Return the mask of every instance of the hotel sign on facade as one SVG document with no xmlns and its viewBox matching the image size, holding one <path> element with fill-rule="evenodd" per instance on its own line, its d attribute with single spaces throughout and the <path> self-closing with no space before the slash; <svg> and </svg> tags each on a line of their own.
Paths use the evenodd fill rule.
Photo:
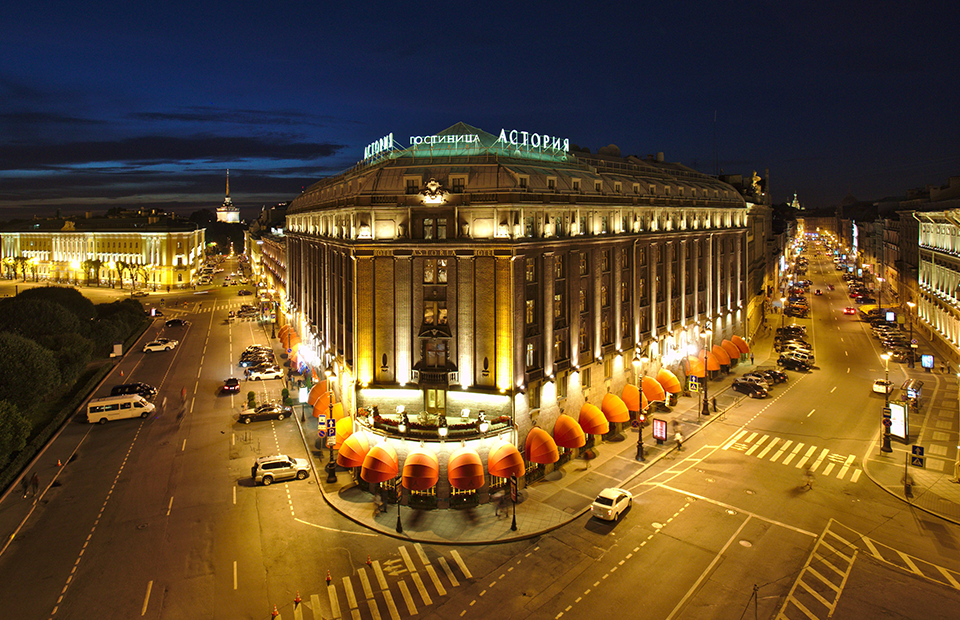
<svg viewBox="0 0 960 620">
<path fill-rule="evenodd" d="M 514 129 L 508 130 L 501 128 L 498 137 L 487 133 L 489 145 L 485 143 L 479 134 L 454 134 L 409 136 L 409 146 L 414 149 L 425 146 L 430 148 L 443 146 L 450 147 L 503 148 L 524 149 L 532 151 L 551 151 L 565 153 L 569 152 L 570 142 L 568 138 L 562 138 L 543 133 L 538 133 Z M 394 134 L 390 133 L 368 145 L 364 150 L 364 161 L 396 148 L 397 144 L 394 138 Z"/>
</svg>

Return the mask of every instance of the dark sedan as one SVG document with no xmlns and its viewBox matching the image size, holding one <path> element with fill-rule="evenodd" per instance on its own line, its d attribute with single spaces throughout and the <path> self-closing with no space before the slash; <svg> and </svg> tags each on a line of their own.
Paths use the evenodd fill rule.
<svg viewBox="0 0 960 620">
<path fill-rule="evenodd" d="M 186 320 L 178 318 L 173 318 L 166 321 L 165 324 L 167 328 L 174 327 L 183 327 L 187 326 L 191 323 Z"/>
<path fill-rule="evenodd" d="M 254 421 L 270 420 L 271 419 L 282 420 L 290 416 L 292 411 L 291 407 L 285 406 L 275 403 L 265 403 L 253 409 L 244 410 L 239 417 L 238 422 L 248 424 Z"/>
<path fill-rule="evenodd" d="M 732 386 L 735 391 L 745 394 L 753 398 L 764 398 L 768 395 L 767 390 L 760 386 L 747 380 L 740 378 L 734 380 Z"/>
<path fill-rule="evenodd" d="M 224 382 L 220 390 L 222 394 L 231 394 L 240 392 L 240 379 L 233 377 L 224 380 Z"/>
<path fill-rule="evenodd" d="M 777 384 L 781 383 L 786 382 L 788 378 L 786 374 L 777 370 L 771 369 L 766 369 L 757 371 L 762 374 L 772 383 Z"/>
</svg>

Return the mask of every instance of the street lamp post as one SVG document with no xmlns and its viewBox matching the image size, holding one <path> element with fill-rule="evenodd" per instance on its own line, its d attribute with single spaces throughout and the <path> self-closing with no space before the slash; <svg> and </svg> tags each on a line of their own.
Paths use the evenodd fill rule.
<svg viewBox="0 0 960 620">
<path fill-rule="evenodd" d="M 516 512 L 516 506 L 518 491 L 518 479 L 516 475 L 511 476 L 511 483 L 512 489 L 511 496 L 513 507 L 512 513 L 512 518 L 511 531 L 517 531 Z"/>
<path fill-rule="evenodd" d="M 326 442 L 329 449 L 329 460 L 325 467 L 327 474 L 327 483 L 337 483 L 336 465 L 334 458 L 334 447 L 336 442 L 334 437 L 328 437 Z M 328 399 L 328 420 L 333 419 L 333 415 L 332 411 L 333 407 L 332 396 Z M 329 382 L 329 379 L 332 373 L 328 370 L 326 375 Z M 329 393 L 332 395 L 332 389 Z"/>
<path fill-rule="evenodd" d="M 704 379 L 702 389 L 702 405 L 701 407 L 702 415 L 707 416 L 709 415 L 708 385 L 709 373 L 707 368 L 708 364 L 708 356 L 710 353 L 708 349 L 709 345 L 708 341 L 711 335 L 711 331 L 709 329 L 705 329 L 700 334 L 704 339 L 704 356 L 703 360 L 704 368 Z"/>
<path fill-rule="evenodd" d="M 642 405 L 638 414 L 638 428 L 637 453 L 635 459 L 645 463 L 645 458 L 643 442 L 643 429 L 645 420 Z M 642 365 L 645 370 L 646 366 L 650 359 L 645 356 L 634 360 L 634 364 L 635 370 Z M 635 371 L 635 379 L 642 394 L 642 379 Z M 642 404 L 642 396 L 640 401 Z"/>
<path fill-rule="evenodd" d="M 781 300 L 781 328 L 785 327 L 784 326 L 785 312 L 786 297 L 781 297 L 780 302 Z"/>
<path fill-rule="evenodd" d="M 916 305 L 913 301 L 907 301 L 906 305 L 909 307 L 907 319 L 910 326 L 910 343 L 908 361 L 908 368 L 914 368 L 914 350 L 913 325 L 912 312 Z"/>
<path fill-rule="evenodd" d="M 952 481 L 956 483 L 960 483 L 960 442 L 958 442 L 957 449 L 957 455 L 955 459 L 954 472 L 954 476 Z M 960 391 L 958 391 L 958 417 L 960 417 Z M 959 384 L 960 384 L 960 372 L 958 372 L 956 376 Z"/>
<path fill-rule="evenodd" d="M 890 355 L 889 353 L 885 353 L 880 356 L 885 361 L 885 373 L 884 394 L 885 402 L 883 410 L 882 421 L 883 430 L 882 433 L 882 441 L 881 452 L 889 453 L 892 452 L 890 434 L 890 430 L 891 421 L 885 416 L 889 411 L 889 390 L 888 386 L 889 380 L 889 374 L 888 370 Z"/>
</svg>

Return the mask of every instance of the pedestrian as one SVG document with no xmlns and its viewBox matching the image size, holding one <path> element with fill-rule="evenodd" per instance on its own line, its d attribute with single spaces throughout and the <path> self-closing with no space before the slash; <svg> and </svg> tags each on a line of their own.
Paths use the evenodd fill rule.
<svg viewBox="0 0 960 620">
<path fill-rule="evenodd" d="M 754 354 L 751 350 L 750 356 L 750 360 L 752 366 L 754 363 Z"/>
<path fill-rule="evenodd" d="M 711 400 L 713 411 L 715 414 L 718 410 L 717 407 L 716 397 L 713 397 Z"/>
<path fill-rule="evenodd" d="M 32 477 L 30 482 L 33 496 L 36 497 L 38 494 L 40 483 L 39 475 L 35 472 Z"/>
<path fill-rule="evenodd" d="M 25 475 L 21 480 L 22 494 L 23 498 L 27 497 L 29 486 L 29 481 Z"/>
<path fill-rule="evenodd" d="M 811 467 L 807 467 L 804 472 L 803 476 L 804 484 L 802 488 L 812 490 L 814 475 Z"/>
<path fill-rule="evenodd" d="M 164 411 L 167 403 L 167 398 L 166 396 L 162 398 L 160 411 L 161 415 Z"/>
<path fill-rule="evenodd" d="M 677 446 L 677 450 L 682 452 L 683 439 L 684 439 L 681 431 L 677 428 L 675 435 L 675 439 Z"/>
</svg>

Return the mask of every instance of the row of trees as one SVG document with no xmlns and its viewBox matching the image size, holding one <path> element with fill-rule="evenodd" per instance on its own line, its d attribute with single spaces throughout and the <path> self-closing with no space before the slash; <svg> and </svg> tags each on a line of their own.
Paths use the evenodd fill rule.
<svg viewBox="0 0 960 620">
<path fill-rule="evenodd" d="M 114 261 L 112 268 L 109 262 L 98 259 L 88 259 L 79 264 L 84 273 L 84 278 L 87 285 L 93 279 L 99 287 L 102 279 L 101 272 L 104 268 L 117 272 L 121 289 L 125 277 L 129 278 L 134 286 L 138 278 L 142 281 L 143 286 L 147 286 L 149 276 L 153 268 L 151 265 L 122 261 Z M 30 269 L 32 277 L 36 281 L 38 277 L 37 266 L 35 260 L 22 256 L 4 258 L 3 265 L 7 276 L 16 278 L 19 273 L 25 282 L 28 278 L 26 270 Z"/>
<path fill-rule="evenodd" d="M 14 297 L 0 300 L 0 365 L 3 369 L 3 377 L 0 381 L 0 457 L 8 456 L 23 449 L 34 427 L 45 422 L 45 416 L 41 415 L 48 402 L 56 400 L 72 387 L 93 357 L 106 356 L 114 342 L 123 340 L 144 321 L 144 311 L 139 301 L 131 299 L 96 306 L 75 289 L 62 287 L 42 287 L 27 290 Z"/>
</svg>

